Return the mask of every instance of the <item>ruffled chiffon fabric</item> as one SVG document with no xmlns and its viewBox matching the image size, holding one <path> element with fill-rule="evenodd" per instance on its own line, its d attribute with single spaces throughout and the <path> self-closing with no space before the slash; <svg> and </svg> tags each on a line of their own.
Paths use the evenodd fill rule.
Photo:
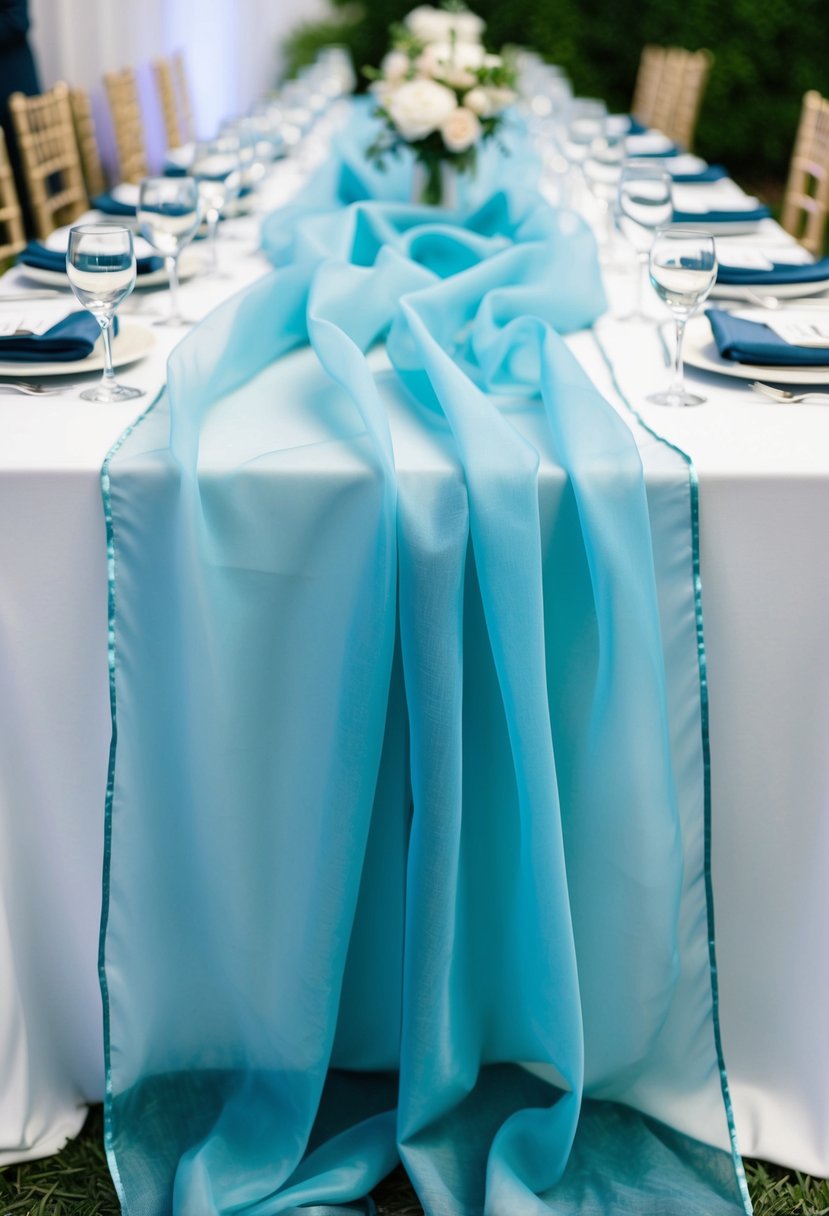
<svg viewBox="0 0 829 1216">
<path fill-rule="evenodd" d="M 132 1216 L 263 1216 L 365 1195 L 402 1160 L 428 1216 L 645 1213 L 661 1216 L 733 1216 L 749 1206 L 732 1151 L 715 1036 L 706 894 L 705 769 L 689 473 L 681 457 L 619 418 L 569 352 L 563 334 L 592 325 L 605 306 L 592 236 L 577 217 L 550 209 L 535 192 L 501 191 L 454 215 L 370 197 L 402 191 L 394 175 L 378 178 L 347 149 L 329 163 L 292 207 L 265 222 L 264 242 L 278 268 L 209 317 L 172 354 L 166 392 L 110 454 L 103 477 L 109 540 L 113 719 L 102 961 L 108 1048 L 107 1146 L 124 1210 Z"/>
</svg>

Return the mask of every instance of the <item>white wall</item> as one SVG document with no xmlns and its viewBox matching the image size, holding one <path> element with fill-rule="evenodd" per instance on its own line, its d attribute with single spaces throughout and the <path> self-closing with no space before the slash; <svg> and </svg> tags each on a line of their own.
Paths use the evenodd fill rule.
<svg viewBox="0 0 829 1216">
<path fill-rule="evenodd" d="M 327 11 L 325 0 L 30 0 L 33 45 L 44 88 L 60 79 L 91 90 L 96 121 L 106 161 L 112 160 L 112 136 L 100 82 L 103 72 L 129 66 L 137 69 L 151 160 L 157 164 L 163 151 L 161 118 L 149 69 L 151 58 L 183 49 L 193 92 L 194 115 L 198 131 L 209 136 L 224 116 L 243 112 L 279 79 L 281 38 L 295 25 Z"/>
</svg>

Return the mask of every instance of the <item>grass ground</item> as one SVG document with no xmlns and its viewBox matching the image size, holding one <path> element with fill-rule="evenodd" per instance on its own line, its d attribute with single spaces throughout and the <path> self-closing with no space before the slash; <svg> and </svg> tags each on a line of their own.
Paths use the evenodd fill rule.
<svg viewBox="0 0 829 1216">
<path fill-rule="evenodd" d="M 0 1216 L 119 1216 L 119 1207 L 109 1175 L 102 1143 L 101 1107 L 94 1107 L 80 1136 L 69 1143 L 61 1153 L 45 1160 L 6 1167 L 0 1171 Z M 829 1216 L 829 1181 L 812 1178 L 765 1163 L 754 1161 L 745 1163 L 756 1216 Z M 402 1170 L 397 1170 L 375 1192 L 379 1216 L 422 1216 L 422 1210 Z"/>
</svg>

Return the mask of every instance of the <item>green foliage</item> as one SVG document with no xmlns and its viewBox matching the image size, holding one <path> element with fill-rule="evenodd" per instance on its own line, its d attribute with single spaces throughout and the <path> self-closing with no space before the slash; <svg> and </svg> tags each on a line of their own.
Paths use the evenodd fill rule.
<svg viewBox="0 0 829 1216">
<path fill-rule="evenodd" d="M 471 0 L 470 7 L 488 21 L 487 42 L 495 49 L 508 42 L 532 47 L 567 70 L 579 95 L 602 95 L 615 110 L 627 110 L 632 93 L 641 49 L 646 43 L 711 49 L 715 60 L 698 127 L 696 149 L 711 161 L 725 163 L 737 177 L 748 176 L 755 180 L 785 178 L 804 91 L 812 87 L 829 94 L 829 2 L 823 0 L 632 0 Z M 356 66 L 379 63 L 387 47 L 389 26 L 412 8 L 417 0 L 370 0 L 363 19 L 338 26 L 335 39 L 350 46 Z M 301 45 L 307 50 L 313 27 L 305 26 Z M 349 0 L 332 0 L 336 10 L 348 12 Z M 289 49 L 295 62 L 298 35 Z M 316 48 L 324 43 L 321 30 Z"/>
</svg>

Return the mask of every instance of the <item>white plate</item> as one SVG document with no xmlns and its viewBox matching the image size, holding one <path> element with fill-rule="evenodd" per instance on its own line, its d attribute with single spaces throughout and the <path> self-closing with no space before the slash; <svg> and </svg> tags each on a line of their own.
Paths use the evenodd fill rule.
<svg viewBox="0 0 829 1216">
<path fill-rule="evenodd" d="M 45 377 L 65 375 L 78 375 L 89 372 L 104 370 L 104 355 L 102 343 L 99 339 L 90 355 L 83 359 L 64 362 L 27 363 L 20 362 L 0 363 L 0 376 L 18 379 L 33 377 L 39 379 Z M 119 332 L 113 343 L 113 367 L 125 366 L 142 358 L 155 344 L 155 335 L 148 328 L 124 322 L 119 324 Z"/>
<path fill-rule="evenodd" d="M 65 272 L 48 270 L 19 264 L 18 271 L 28 279 L 41 284 L 71 290 Z M 193 277 L 203 269 L 202 259 L 196 251 L 186 250 L 180 255 L 179 266 L 179 280 L 183 281 Z M 155 271 L 136 276 L 136 289 L 141 289 L 168 286 L 167 270 L 163 267 Z"/>
<path fill-rule="evenodd" d="M 700 229 L 713 235 L 721 237 L 755 234 L 768 217 L 757 219 L 736 220 L 723 222 L 707 222 L 704 213 L 694 216 L 684 215 L 681 221 L 674 221 L 684 227 L 694 228 L 698 225 Z"/>
<path fill-rule="evenodd" d="M 772 297 L 797 299 L 802 297 L 818 295 L 829 290 L 829 279 L 803 283 L 759 284 L 752 286 L 726 284 L 717 282 L 711 292 L 712 297 L 752 302 L 752 298 L 767 295 Z M 829 298 L 826 305 L 829 307 Z"/>
<path fill-rule="evenodd" d="M 776 367 L 744 364 L 723 359 L 720 355 L 713 337 L 709 321 L 703 314 L 692 318 L 687 324 L 683 349 L 684 362 L 698 369 L 743 379 L 798 385 L 829 385 L 829 361 L 825 367 Z"/>
</svg>

